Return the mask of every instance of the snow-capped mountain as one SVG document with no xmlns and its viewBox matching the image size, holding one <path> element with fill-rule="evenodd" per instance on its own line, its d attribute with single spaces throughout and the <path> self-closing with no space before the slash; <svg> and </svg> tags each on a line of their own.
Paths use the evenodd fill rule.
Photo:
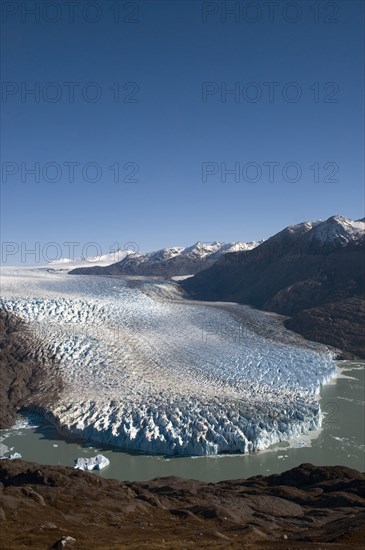
<svg viewBox="0 0 365 550">
<path fill-rule="evenodd" d="M 365 350 L 362 325 L 365 320 L 363 296 L 365 280 L 364 262 L 365 242 L 365 223 L 363 219 L 355 221 L 341 216 L 333 216 L 325 221 L 306 222 L 287 227 L 252 250 L 229 254 L 204 271 L 180 283 L 184 289 L 198 299 L 239 302 L 289 316 L 293 315 L 304 320 L 290 326 L 318 341 L 328 342 L 365 358 Z M 330 328 L 336 320 L 340 327 L 335 332 Z M 333 338 L 341 336 L 341 341 Z"/>
<path fill-rule="evenodd" d="M 346 246 L 347 244 L 361 240 L 365 234 L 365 224 L 364 219 L 355 221 L 344 217 L 336 215 L 331 217 L 324 221 L 321 220 L 312 222 L 307 221 L 296 225 L 289 226 L 266 241 L 269 244 L 274 242 L 281 243 L 296 240 L 302 244 L 307 243 L 311 243 L 320 247 L 323 245 L 329 247 Z"/>
<path fill-rule="evenodd" d="M 120 249 L 104 255 L 93 257 L 88 257 L 84 258 L 80 257 L 72 258 L 63 258 L 49 262 L 48 266 L 54 270 L 67 270 L 74 269 L 80 267 L 90 267 L 95 265 L 102 266 L 106 266 L 120 261 L 130 254 L 134 253 L 133 251 L 125 249 Z"/>
<path fill-rule="evenodd" d="M 206 295 L 210 299 L 216 299 L 240 301 L 261 307 L 280 290 L 298 281 L 320 274 L 327 270 L 332 272 L 344 269 L 345 258 L 338 264 L 329 265 L 329 254 L 344 254 L 351 251 L 357 251 L 365 242 L 365 220 L 352 220 L 339 216 L 332 216 L 325 221 L 305 222 L 287 227 L 251 250 L 229 254 L 203 273 L 198 274 L 183 285 L 195 292 Z"/>
<path fill-rule="evenodd" d="M 365 224 L 364 220 L 358 220 L 354 221 L 341 216 L 333 216 L 323 222 L 317 223 L 313 226 L 312 230 L 309 234 L 309 238 L 313 242 L 338 246 L 345 246 L 350 243 L 360 240 L 365 236 Z"/>
<path fill-rule="evenodd" d="M 131 253 L 126 256 L 120 261 L 106 267 L 102 267 L 98 264 L 94 267 L 87 268 L 83 266 L 71 272 L 75 274 L 116 274 L 158 276 L 169 278 L 179 276 L 192 275 L 211 266 L 216 261 L 224 255 L 233 252 L 250 250 L 261 244 L 257 242 L 241 243 L 243 242 L 227 243 L 216 242 L 210 243 L 198 242 L 191 246 L 187 247 L 177 247 L 167 248 L 143 254 L 141 253 Z"/>
</svg>

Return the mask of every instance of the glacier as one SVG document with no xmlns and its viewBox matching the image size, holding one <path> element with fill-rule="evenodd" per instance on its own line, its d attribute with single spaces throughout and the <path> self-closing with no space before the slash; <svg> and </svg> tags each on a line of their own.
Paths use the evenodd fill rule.
<svg viewBox="0 0 365 550">
<path fill-rule="evenodd" d="M 280 316 L 232 303 L 202 303 L 183 298 L 175 283 L 146 277 L 105 277 L 73 275 L 41 269 L 3 268 L 1 272 L 2 291 L 0 307 L 25 320 L 41 345 L 57 359 L 58 373 L 63 382 L 63 388 L 55 402 L 49 404 L 43 412 L 62 433 L 129 450 L 168 455 L 215 455 L 221 453 L 243 453 L 262 450 L 274 443 L 297 437 L 321 426 L 322 416 L 318 399 L 320 386 L 335 376 L 334 354 L 325 346 L 307 341 L 284 328 Z"/>
</svg>

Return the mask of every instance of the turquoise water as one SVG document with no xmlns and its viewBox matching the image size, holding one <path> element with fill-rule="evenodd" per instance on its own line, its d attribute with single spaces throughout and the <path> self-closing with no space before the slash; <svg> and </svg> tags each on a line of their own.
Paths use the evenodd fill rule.
<svg viewBox="0 0 365 550">
<path fill-rule="evenodd" d="M 23 459 L 46 464 L 73 466 L 76 458 L 94 456 L 100 452 L 110 460 L 110 466 L 95 475 L 124 480 L 146 480 L 156 477 L 172 475 L 214 482 L 226 479 L 244 478 L 259 474 L 265 475 L 280 472 L 296 466 L 304 462 L 309 462 L 319 465 L 343 465 L 360 470 L 365 470 L 365 422 L 364 418 L 365 378 L 365 362 L 339 362 L 339 376 L 321 389 L 321 407 L 325 415 L 322 429 L 288 443 L 280 443 L 263 452 L 245 455 L 224 455 L 213 457 L 192 457 L 170 458 L 133 454 L 99 446 L 91 446 L 86 443 L 67 440 L 63 437 L 50 425 L 38 417 L 19 418 L 18 427 L 7 430 L 0 430 L 0 437 L 3 444 L 21 454 Z"/>
</svg>

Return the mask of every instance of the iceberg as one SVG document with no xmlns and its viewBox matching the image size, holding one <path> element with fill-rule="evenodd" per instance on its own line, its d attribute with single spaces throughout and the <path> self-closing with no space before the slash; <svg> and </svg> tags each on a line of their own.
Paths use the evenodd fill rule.
<svg viewBox="0 0 365 550">
<path fill-rule="evenodd" d="M 11 460 L 15 459 L 19 459 L 23 457 L 22 456 L 20 453 L 16 452 L 12 454 L 11 453 L 10 458 Z"/>
<path fill-rule="evenodd" d="M 75 469 L 79 469 L 85 471 L 100 470 L 104 468 L 110 464 L 110 460 L 103 455 L 99 454 L 94 457 L 90 458 L 78 458 L 74 467 Z"/>
<path fill-rule="evenodd" d="M 6 455 L 9 451 L 10 450 L 7 446 L 2 443 L 0 443 L 0 460 L 8 458 Z"/>
</svg>

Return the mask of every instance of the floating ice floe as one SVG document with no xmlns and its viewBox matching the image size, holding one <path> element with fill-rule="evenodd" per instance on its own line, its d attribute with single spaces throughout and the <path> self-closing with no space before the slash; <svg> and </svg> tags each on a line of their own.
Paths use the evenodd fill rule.
<svg viewBox="0 0 365 550">
<path fill-rule="evenodd" d="M 7 454 L 10 450 L 6 445 L 2 444 L 0 444 L 0 460 L 7 459 L 9 459 L 9 456 Z"/>
<path fill-rule="evenodd" d="M 12 454 L 11 453 L 10 458 L 11 460 L 15 459 L 19 459 L 23 457 L 22 456 L 20 453 L 16 452 Z"/>
<path fill-rule="evenodd" d="M 21 454 L 17 452 L 13 453 L 8 456 L 8 454 L 10 451 L 10 449 L 4 445 L 1 444 L 0 447 L 0 460 L 7 459 L 13 460 L 14 459 L 18 459 L 22 458 L 22 455 Z"/>
<path fill-rule="evenodd" d="M 100 454 L 96 456 L 91 458 L 78 458 L 74 467 L 75 469 L 79 469 L 85 471 L 100 470 L 104 468 L 110 464 L 109 459 L 104 456 Z"/>
<path fill-rule="evenodd" d="M 6 458 L 5 455 L 5 454 L 9 452 L 9 447 L 2 443 L 0 443 L 0 459 L 2 458 Z"/>
</svg>

